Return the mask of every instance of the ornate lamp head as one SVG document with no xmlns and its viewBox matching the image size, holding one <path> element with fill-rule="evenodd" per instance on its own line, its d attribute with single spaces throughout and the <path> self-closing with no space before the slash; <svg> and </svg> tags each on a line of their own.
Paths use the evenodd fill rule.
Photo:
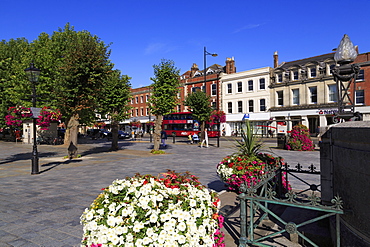
<svg viewBox="0 0 370 247">
<path fill-rule="evenodd" d="M 355 48 L 348 35 L 346 34 L 345 34 L 340 42 L 340 43 L 338 47 L 334 56 L 334 59 L 339 65 L 346 64 L 353 62 L 356 58 L 357 56 L 357 52 Z"/>
</svg>

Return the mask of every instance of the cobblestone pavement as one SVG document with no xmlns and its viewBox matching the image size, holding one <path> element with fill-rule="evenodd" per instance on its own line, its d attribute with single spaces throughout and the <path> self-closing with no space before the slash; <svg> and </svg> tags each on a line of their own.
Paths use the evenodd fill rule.
<svg viewBox="0 0 370 247">
<path fill-rule="evenodd" d="M 142 174 L 157 174 L 170 169 L 179 172 L 189 171 L 199 177 L 201 182 L 216 191 L 221 192 L 225 186 L 220 182 L 216 174 L 216 165 L 225 156 L 235 152 L 234 142 L 221 139 L 221 148 L 216 148 L 216 139 L 210 139 L 211 144 L 209 148 L 200 148 L 195 145 L 190 145 L 183 139 L 178 139 L 172 144 L 172 138 L 167 140 L 166 155 L 153 155 L 149 153 L 153 146 L 147 139 L 139 141 L 120 140 L 121 151 L 109 152 L 110 143 L 103 140 L 82 140 L 78 147 L 82 158 L 70 161 L 62 158 L 67 154 L 67 148 L 61 145 L 57 146 L 42 145 L 38 146 L 40 161 L 40 174 L 31 176 L 31 157 L 32 145 L 0 141 L 0 246 L 79 246 L 82 235 L 82 227 L 79 222 L 79 218 L 85 208 L 89 206 L 99 193 L 101 189 L 109 185 L 115 179 L 133 175 L 138 172 Z M 272 148 L 275 154 L 284 157 L 289 164 L 299 163 L 308 165 L 312 163 L 319 168 L 319 152 L 300 152 L 286 151 Z M 227 246 L 235 246 L 234 240 L 230 237 Z M 276 146 L 274 141 L 267 141 L 267 146 L 272 147 Z"/>
</svg>

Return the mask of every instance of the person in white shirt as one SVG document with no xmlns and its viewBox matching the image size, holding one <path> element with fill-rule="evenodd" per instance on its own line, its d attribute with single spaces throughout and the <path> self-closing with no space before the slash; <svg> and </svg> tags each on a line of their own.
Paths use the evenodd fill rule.
<svg viewBox="0 0 370 247">
<path fill-rule="evenodd" d="M 207 128 L 205 128 L 204 133 L 204 137 L 200 147 L 203 147 L 204 142 L 206 144 L 206 148 L 208 148 L 208 137 Z"/>
</svg>

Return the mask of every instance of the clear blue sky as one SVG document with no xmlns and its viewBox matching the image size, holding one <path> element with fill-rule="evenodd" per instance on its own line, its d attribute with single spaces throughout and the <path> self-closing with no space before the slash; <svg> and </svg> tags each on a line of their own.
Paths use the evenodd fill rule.
<svg viewBox="0 0 370 247">
<path fill-rule="evenodd" d="M 153 74 L 153 65 L 160 63 L 161 59 L 172 59 L 182 73 L 190 69 L 193 63 L 199 64 L 199 69 L 203 69 L 203 49 L 205 46 L 210 53 L 218 53 L 218 57 L 207 56 L 207 65 L 216 64 L 224 65 L 227 57 L 234 57 L 238 72 L 261 67 L 273 66 L 273 53 L 278 50 L 280 63 L 328 53 L 338 46 L 343 34 L 348 34 L 354 45 L 358 45 L 360 53 L 370 52 L 370 0 L 355 0 L 267 1 L 231 0 L 227 1 L 213 0 L 134 0 L 130 1 L 124 0 L 66 0 L 62 1 L 46 0 L 1 0 L 0 11 L 0 40 L 24 37 L 30 41 L 37 39 L 38 35 L 43 32 L 51 34 L 69 22 L 77 31 L 86 30 L 99 37 L 107 44 L 111 43 L 111 60 L 122 73 L 132 77 L 131 81 L 133 88 L 150 85 Z"/>
</svg>

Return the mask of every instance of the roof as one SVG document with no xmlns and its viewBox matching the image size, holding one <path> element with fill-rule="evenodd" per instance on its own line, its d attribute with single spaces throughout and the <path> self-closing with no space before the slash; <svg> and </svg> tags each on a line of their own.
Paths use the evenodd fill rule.
<svg viewBox="0 0 370 247">
<path fill-rule="evenodd" d="M 277 67 L 276 66 L 275 70 L 280 69 L 285 69 L 289 68 L 293 66 L 303 66 L 309 63 L 314 63 L 323 62 L 329 59 L 332 60 L 334 60 L 334 54 L 336 53 L 332 52 L 334 53 L 330 53 L 312 57 L 298 60 L 288 62 L 284 62 Z"/>
</svg>

